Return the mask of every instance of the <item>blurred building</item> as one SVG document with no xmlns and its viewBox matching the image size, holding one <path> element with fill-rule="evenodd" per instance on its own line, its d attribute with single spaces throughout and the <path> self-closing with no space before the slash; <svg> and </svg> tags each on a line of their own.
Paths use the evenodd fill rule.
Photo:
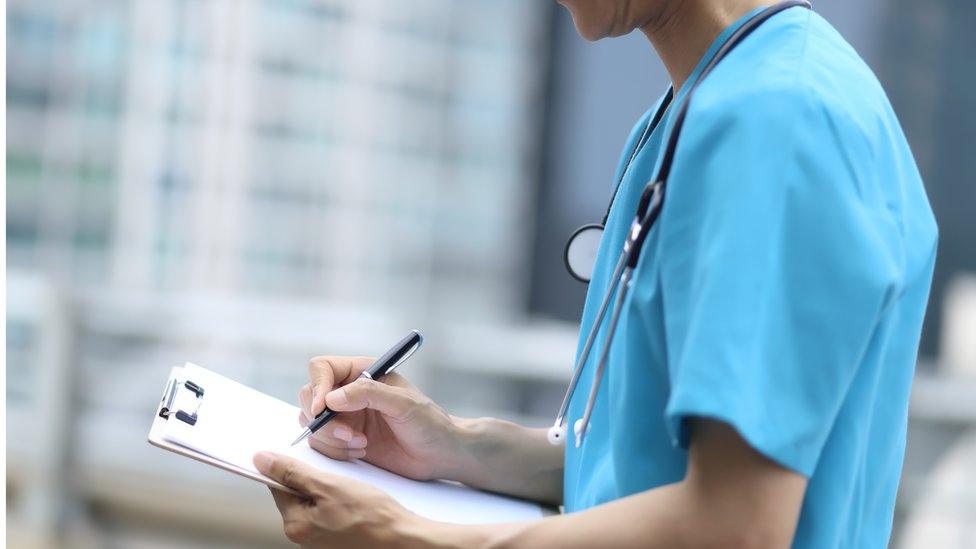
<svg viewBox="0 0 976 549">
<path fill-rule="evenodd" d="M 11 277 L 8 322 L 11 418 L 55 417 L 39 388 L 67 401 L 59 408 L 79 415 L 67 433 L 35 433 L 11 420 L 11 481 L 17 489 L 12 499 L 44 529 L 66 521 L 56 486 L 30 486 L 36 479 L 69 479 L 78 496 L 115 505 L 126 487 L 110 485 L 130 472 L 129 486 L 153 486 L 182 464 L 145 446 L 145 430 L 169 366 L 192 359 L 288 399 L 303 382 L 305 361 L 314 354 L 374 352 L 410 327 L 421 327 L 435 343 L 414 368 L 417 378 L 479 345 L 520 338 L 517 324 L 524 318 L 525 286 L 537 165 L 549 6 L 534 3 L 433 0 L 410 2 L 291 0 L 136 0 L 16 1 L 8 3 L 7 246 Z M 485 395 L 468 400 L 487 404 L 505 381 L 489 371 Z M 572 352 L 572 327 L 557 329 L 562 361 Z M 508 413 L 524 413 L 515 400 Z M 162 488 L 143 499 L 162 498 Z M 481 354 L 484 365 L 498 358 Z"/>
<path fill-rule="evenodd" d="M 90 0 L 9 3 L 8 128 L 10 264 L 42 269 L 73 285 L 153 293 L 195 292 L 228 295 L 289 296 L 394 309 L 433 303 L 479 316 L 509 316 L 522 305 L 517 280 L 525 266 L 524 234 L 529 227 L 542 81 L 545 9 L 516 2 L 328 2 L 316 0 L 132 1 Z"/>
<path fill-rule="evenodd" d="M 98 357 L 132 375 L 132 356 L 146 351 L 146 340 L 175 331 L 172 340 L 207 339 L 212 331 L 178 327 L 182 321 L 208 328 L 224 317 L 262 333 L 294 316 L 293 303 L 360 333 L 392 317 L 391 326 L 438 322 L 502 325 L 523 316 L 532 216 L 548 8 L 514 1 L 326 2 L 315 0 L 49 1 L 11 1 L 8 10 L 8 250 L 10 267 L 40 274 L 95 316 L 143 340 L 125 343 L 98 340 L 107 329 L 83 321 L 84 364 Z M 322 354 L 338 339 L 324 325 L 303 327 Z M 230 374 L 248 375 L 247 365 L 269 363 L 251 355 Z M 209 345 L 226 362 L 226 341 Z M 112 372 L 104 363 L 85 373 Z M 304 358 L 290 366 L 300 373 Z M 340 347 L 354 353 L 354 342 Z"/>
</svg>

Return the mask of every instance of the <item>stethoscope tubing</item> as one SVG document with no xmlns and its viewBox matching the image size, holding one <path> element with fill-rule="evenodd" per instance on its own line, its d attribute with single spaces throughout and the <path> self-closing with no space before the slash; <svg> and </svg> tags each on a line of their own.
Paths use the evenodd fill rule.
<svg viewBox="0 0 976 549">
<path fill-rule="evenodd" d="M 636 267 L 644 241 L 662 209 L 667 180 L 671 170 L 681 129 L 685 120 L 691 99 L 698 86 L 718 63 L 747 36 L 772 16 L 788 8 L 801 6 L 811 9 L 810 3 L 805 0 L 787 0 L 763 10 L 733 32 L 719 48 L 703 69 L 681 104 L 675 118 L 675 122 L 666 143 L 663 157 L 654 182 L 646 186 L 638 207 L 638 211 L 613 272 L 607 289 L 576 363 L 573 374 L 550 434 L 550 441 L 561 440 L 561 436 L 552 436 L 561 430 L 568 412 L 568 407 L 608 310 L 612 312 L 583 415 L 578 424 L 574 426 L 575 446 L 581 446 L 591 418 L 625 300 L 633 281 L 633 272 Z M 669 90 L 666 99 L 639 139 L 621 175 L 614 197 L 639 150 L 661 118 L 673 95 L 673 90 Z M 601 225 L 605 225 L 610 208 Z"/>
<path fill-rule="evenodd" d="M 571 381 L 560 406 L 555 423 L 556 426 L 561 426 L 564 421 L 568 406 L 582 373 L 583 367 L 589 356 L 593 344 L 598 334 L 599 329 L 591 329 L 578 358 Z M 620 280 L 627 261 L 627 251 L 622 251 L 611 277 L 608 289 L 604 296 L 594 321 L 594 326 L 599 326 L 604 318 L 612 299 L 616 287 Z"/>
<path fill-rule="evenodd" d="M 612 277 L 610 286 L 605 294 L 598 314 L 588 334 L 586 342 L 578 360 L 570 386 L 567 391 L 554 428 L 562 427 L 569 401 L 574 393 L 583 369 L 606 314 L 612 296 L 616 295 L 611 311 L 610 320 L 585 409 L 578 428 L 574 425 L 575 444 L 578 448 L 581 444 L 590 421 L 615 336 L 617 327 L 630 286 L 644 240 L 660 213 L 664 197 L 664 185 L 659 182 L 646 188 L 640 202 L 640 209 L 644 213 L 632 225 Z"/>
<path fill-rule="evenodd" d="M 632 280 L 633 267 L 625 267 L 620 279 L 620 290 L 616 292 L 617 297 L 614 303 L 603 348 L 602 348 L 593 382 L 591 386 L 579 431 L 574 430 L 576 447 L 581 446 L 585 432 L 589 425 L 597 396 L 608 360 L 617 325 L 621 316 L 622 306 L 628 294 L 628 290 Z"/>
</svg>

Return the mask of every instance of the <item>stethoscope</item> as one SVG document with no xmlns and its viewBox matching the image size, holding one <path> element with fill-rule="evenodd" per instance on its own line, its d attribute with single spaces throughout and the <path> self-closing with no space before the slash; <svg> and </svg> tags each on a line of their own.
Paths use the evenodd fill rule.
<svg viewBox="0 0 976 549">
<path fill-rule="evenodd" d="M 565 421 L 568 407 L 608 310 L 612 312 L 583 416 L 574 423 L 575 446 L 581 446 L 589 425 L 598 392 L 605 370 L 623 304 L 628 294 L 644 241 L 659 215 L 663 205 L 668 177 L 672 167 L 677 144 L 693 94 L 704 79 L 742 40 L 772 16 L 788 8 L 800 6 L 810 9 L 811 5 L 806 0 L 787 0 L 765 9 L 748 20 L 727 38 L 703 69 L 679 107 L 658 172 L 645 187 L 639 200 L 637 210 L 594 321 L 588 333 L 576 363 L 572 377 L 552 427 L 548 431 L 548 441 L 555 445 L 563 443 L 566 434 Z M 571 235 L 564 252 L 564 259 L 567 269 L 575 279 L 588 283 L 592 275 L 597 252 L 610 211 L 609 206 L 601 223 L 584 225 Z M 635 158 L 665 114 L 673 98 L 673 89 L 669 90 L 662 103 L 643 131 L 620 175 L 611 204 Z"/>
</svg>

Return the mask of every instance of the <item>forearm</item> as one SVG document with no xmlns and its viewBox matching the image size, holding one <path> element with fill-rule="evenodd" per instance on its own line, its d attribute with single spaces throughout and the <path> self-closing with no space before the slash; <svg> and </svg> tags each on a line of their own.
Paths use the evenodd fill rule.
<svg viewBox="0 0 976 549">
<path fill-rule="evenodd" d="M 669 485 L 574 514 L 561 515 L 536 522 L 504 527 L 485 536 L 485 532 L 473 532 L 486 542 L 484 547 L 511 547 L 558 548 L 564 549 L 598 547 L 629 548 L 646 548 L 719 547 L 719 544 L 703 543 L 708 524 L 693 524 L 687 519 L 700 514 L 689 503 L 680 485 Z"/>
<path fill-rule="evenodd" d="M 786 532 L 771 531 L 776 521 L 739 521 L 740 510 L 722 508 L 723 503 L 710 502 L 690 491 L 685 483 L 676 483 L 617 500 L 585 511 L 551 517 L 535 522 L 483 526 L 429 525 L 427 535 L 432 547 L 454 547 L 566 549 L 600 547 L 625 549 L 632 548 L 662 548 L 675 549 L 686 548 L 787 547 L 792 536 L 792 529 Z"/>
<path fill-rule="evenodd" d="M 520 547 L 545 548 L 607 547 L 682 548 L 788 547 L 794 535 L 807 482 L 804 477 L 769 460 L 751 448 L 730 426 L 716 422 L 695 420 L 692 424 L 692 437 L 687 474 L 682 481 L 652 489 L 583 511 L 527 523 L 466 527 L 434 524 L 431 528 L 436 539 L 460 547 Z"/>
<path fill-rule="evenodd" d="M 458 481 L 473 487 L 555 505 L 560 505 L 562 498 L 563 448 L 548 444 L 545 429 L 531 429 L 509 422 L 492 418 L 465 419 L 455 417 L 463 458 L 455 469 L 447 474 L 449 479 Z"/>
</svg>

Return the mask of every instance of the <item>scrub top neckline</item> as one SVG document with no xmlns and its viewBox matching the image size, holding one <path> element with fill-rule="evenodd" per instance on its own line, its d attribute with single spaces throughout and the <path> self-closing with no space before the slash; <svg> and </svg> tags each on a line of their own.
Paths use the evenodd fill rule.
<svg viewBox="0 0 976 549">
<path fill-rule="evenodd" d="M 751 19 L 767 8 L 763 6 L 752 9 L 746 13 L 719 33 L 706 51 L 701 57 L 692 71 L 679 89 L 675 93 L 673 82 L 669 84 L 668 91 L 672 93 L 673 97 L 662 120 L 664 127 L 664 135 L 669 137 L 673 129 L 674 119 L 672 115 L 675 111 L 672 106 L 679 110 L 688 94 L 700 77 L 702 72 L 730 36 Z M 652 173 L 655 179 L 659 178 L 664 155 L 658 155 Z"/>
<path fill-rule="evenodd" d="M 646 142 L 650 140 L 651 135 L 662 123 L 665 135 L 669 135 L 673 127 L 671 117 L 673 106 L 681 104 L 694 83 L 728 37 L 754 16 L 763 11 L 766 7 L 758 7 L 751 10 L 721 31 L 698 61 L 694 69 L 675 93 L 673 82 L 669 83 L 667 90 L 652 111 L 648 111 L 644 116 L 647 120 L 638 136 L 638 140 L 631 154 L 617 177 L 615 173 L 616 184 L 610 202 L 601 224 L 605 226 L 608 220 L 620 189 L 624 184 L 632 166 L 644 151 Z M 656 158 L 653 173 L 655 177 L 659 174 L 662 157 Z"/>
<path fill-rule="evenodd" d="M 677 105 L 686 96 L 688 91 L 694 83 L 699 77 L 705 66 L 710 62 L 717 52 L 720 47 L 725 43 L 729 36 L 737 30 L 745 23 L 756 15 L 763 11 L 768 6 L 764 6 L 755 8 L 744 14 L 738 19 L 720 32 L 712 42 L 706 51 L 697 62 L 695 67 L 675 94 L 673 104 Z M 670 90 L 674 89 L 673 80 L 669 85 Z"/>
</svg>

